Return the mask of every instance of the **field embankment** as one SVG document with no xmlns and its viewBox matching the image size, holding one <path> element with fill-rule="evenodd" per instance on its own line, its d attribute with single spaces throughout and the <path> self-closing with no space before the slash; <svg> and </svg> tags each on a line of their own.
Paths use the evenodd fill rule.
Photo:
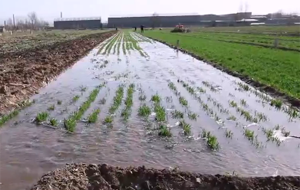
<svg viewBox="0 0 300 190">
<path fill-rule="evenodd" d="M 227 34 L 195 32 L 184 34 L 179 34 L 171 33 L 168 31 L 147 31 L 144 35 L 162 41 L 170 45 L 176 45 L 176 40 L 180 41 L 180 47 L 190 53 L 195 57 L 210 63 L 216 67 L 242 79 L 247 82 L 273 95 L 279 96 L 292 104 L 293 106 L 300 107 L 300 81 L 299 77 L 300 69 L 300 54 L 298 52 L 267 48 L 253 45 L 236 43 L 232 43 L 226 36 Z M 243 40 L 248 39 L 242 36 L 245 34 L 230 34 L 239 39 Z M 227 40 L 220 41 L 220 38 L 223 38 Z M 253 35 L 254 39 L 258 38 Z M 268 38 L 268 36 L 264 36 L 264 38 Z"/>
<path fill-rule="evenodd" d="M 48 44 L 44 44 L 40 46 L 34 46 L 31 48 L 26 48 L 21 51 L 8 51 L 0 56 L 0 101 L 1 102 L 0 109 L 0 113 L 10 110 L 19 106 L 20 103 L 35 93 L 44 83 L 48 83 L 54 77 L 58 75 L 65 69 L 73 64 L 78 59 L 83 56 L 97 45 L 114 34 L 116 32 L 106 32 L 104 33 L 95 33 L 87 35 L 84 35 L 74 39 L 61 41 L 58 40 L 54 43 Z"/>
<path fill-rule="evenodd" d="M 242 178 L 235 176 L 227 175 L 205 175 L 174 170 L 167 170 L 147 169 L 144 167 L 131 167 L 125 168 L 113 167 L 106 165 L 99 165 L 71 164 L 62 169 L 54 171 L 43 176 L 37 184 L 30 190 L 48 190 L 55 189 L 59 190 L 80 189 L 85 190 L 92 189 L 115 190 L 121 189 L 132 190 L 136 190 L 140 189 L 145 190 L 171 190 L 196 190 L 220 189 L 241 190 L 250 190 L 254 189 L 259 190 L 271 190 L 278 189 L 282 190 L 299 189 L 300 183 L 300 177 L 283 177 L 279 176 L 275 177 L 268 177 Z"/>
</svg>

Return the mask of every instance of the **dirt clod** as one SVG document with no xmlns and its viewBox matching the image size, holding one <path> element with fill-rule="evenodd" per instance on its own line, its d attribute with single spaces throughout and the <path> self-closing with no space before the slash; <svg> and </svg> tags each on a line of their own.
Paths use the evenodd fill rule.
<svg viewBox="0 0 300 190">
<path fill-rule="evenodd" d="M 51 172 L 43 176 L 31 190 L 75 190 L 79 189 L 84 190 L 117 190 L 121 189 L 130 190 L 213 190 L 273 190 L 277 189 L 284 190 L 296 190 L 300 189 L 300 177 L 285 177 L 281 176 L 273 177 L 262 177 L 246 178 L 233 176 L 215 175 L 205 175 L 174 170 L 167 170 L 147 169 L 144 167 L 133 168 L 135 167 L 122 168 L 105 165 L 101 165 L 71 164 L 62 169 Z"/>
</svg>

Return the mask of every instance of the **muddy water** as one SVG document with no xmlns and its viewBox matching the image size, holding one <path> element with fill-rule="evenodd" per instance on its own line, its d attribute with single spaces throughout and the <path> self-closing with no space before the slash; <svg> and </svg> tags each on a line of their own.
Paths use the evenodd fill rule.
<svg viewBox="0 0 300 190">
<path fill-rule="evenodd" d="M 275 142 L 268 141 L 262 129 L 273 129 L 277 125 L 290 131 L 290 135 L 300 136 L 299 118 L 290 119 L 289 115 L 282 110 L 277 110 L 269 104 L 260 92 L 256 92 L 252 89 L 245 91 L 241 86 L 243 82 L 187 55 L 177 52 L 162 44 L 151 40 L 137 34 L 132 35 L 145 53 L 144 57 L 138 50 L 126 50 L 124 55 L 122 48 L 123 44 L 129 43 L 121 34 L 109 53 L 104 53 L 109 41 L 104 42 L 96 48 L 87 56 L 77 62 L 74 66 L 58 77 L 44 88 L 34 98 L 36 103 L 22 111 L 19 116 L 6 124 L 0 131 L 0 189 L 10 190 L 23 189 L 32 185 L 45 173 L 71 162 L 104 163 L 123 166 L 134 165 L 144 165 L 157 168 L 176 167 L 189 171 L 213 174 L 231 172 L 235 171 L 240 176 L 300 175 L 300 140 L 293 138 L 277 136 L 282 142 L 279 147 Z M 95 124 L 88 125 L 79 120 L 74 134 L 68 134 L 61 124 L 55 129 L 41 125 L 37 125 L 31 122 L 38 112 L 46 111 L 50 105 L 56 104 L 54 111 L 48 111 L 50 116 L 61 121 L 69 116 L 85 101 L 91 91 L 103 82 L 107 83 L 100 91 L 95 101 L 87 111 L 82 119 L 86 118 L 95 109 L 101 108 L 98 120 Z M 156 94 L 162 98 L 161 105 L 165 108 L 168 114 L 166 125 L 170 127 L 173 137 L 168 139 L 158 137 L 157 131 L 153 129 L 159 125 L 151 115 L 147 121 L 138 116 L 138 107 L 144 103 L 152 107 L 151 96 Z M 119 85 L 124 85 L 124 99 L 128 87 L 131 83 L 135 83 L 134 102 L 129 120 L 125 122 L 120 115 L 125 106 L 123 102 L 115 114 L 112 129 L 102 123 L 104 118 L 109 115 L 109 108 L 112 104 L 115 93 Z M 184 136 L 180 127 L 175 124 L 180 120 L 171 118 L 171 111 L 176 109 L 185 113 L 185 121 L 192 125 L 192 135 L 188 137 Z M 205 142 L 200 136 L 203 129 L 207 130 L 217 137 L 221 148 L 217 151 L 212 151 L 208 149 Z M 245 119 L 236 108 L 229 105 L 230 100 L 236 102 L 238 106 L 254 117 L 262 112 L 268 120 L 254 123 Z M 188 102 L 188 107 L 182 106 L 179 102 L 179 98 L 168 86 L 169 82 L 173 82 L 180 93 Z M 261 147 L 256 147 L 243 135 L 246 128 L 254 132 Z M 195 89 L 196 95 L 191 95 L 178 79 Z M 192 120 L 187 116 L 189 112 L 198 114 L 197 120 Z M 233 132 L 232 138 L 226 138 L 226 129 Z M 203 107 L 205 103 L 214 114 L 209 114 Z M 144 102 L 139 99 L 140 94 L 145 94 L 147 98 Z M 79 100 L 75 102 L 71 100 L 76 95 L 80 96 Z M 205 93 L 197 92 L 197 87 L 204 89 Z M 236 121 L 227 120 L 231 116 L 236 116 Z M 62 101 L 62 105 L 57 105 L 58 100 Z M 245 100 L 246 104 L 242 104 L 240 100 Z M 105 103 L 101 101 L 105 97 Z"/>
</svg>

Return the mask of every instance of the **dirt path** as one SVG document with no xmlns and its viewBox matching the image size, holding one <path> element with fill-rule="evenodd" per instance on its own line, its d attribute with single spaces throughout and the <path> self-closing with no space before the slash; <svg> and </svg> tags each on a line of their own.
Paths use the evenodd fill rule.
<svg viewBox="0 0 300 190">
<path fill-rule="evenodd" d="M 39 88 L 48 83 L 56 76 L 60 74 L 64 70 L 73 64 L 77 60 L 83 56 L 101 42 L 113 35 L 116 32 L 107 32 L 109 33 L 104 33 L 88 35 L 77 39 L 64 42 L 58 42 L 52 45 L 47 45 L 33 49 L 31 49 L 21 52 L 14 53 L 14 52 L 1 55 L 0 62 L 0 103 L 1 101 L 0 110 L 0 114 L 12 109 L 20 106 L 20 103 L 28 98 L 37 92 Z"/>
<path fill-rule="evenodd" d="M 107 190 L 117 190 L 121 189 L 128 190 L 213 190 L 273 190 L 277 189 L 284 190 L 296 190 L 300 189 L 300 177 L 286 177 L 246 178 L 242 178 L 234 176 L 212 175 L 205 175 L 165 169 L 166 170 L 147 169 L 144 167 L 133 168 L 135 167 L 122 168 L 105 165 L 99 165 L 71 164 L 62 169 L 51 172 L 43 176 L 35 186 L 30 189 L 33 190 L 73 190 L 77 189 L 86 190 L 96 189 Z"/>
<path fill-rule="evenodd" d="M 273 101 L 272 97 L 259 91 L 240 80 L 188 55 L 176 51 L 163 44 L 142 36 L 136 33 L 125 31 L 116 34 L 104 41 L 42 89 L 30 99 L 36 102 L 16 115 L 4 118 L 5 123 L 0 130 L 0 173 L 6 175 L 0 175 L 0 188 L 7 190 L 16 190 L 31 187 L 47 172 L 64 167 L 66 163 L 104 163 L 125 168 L 129 166 L 138 167 L 144 165 L 148 168 L 179 168 L 183 171 L 213 175 L 231 173 L 246 177 L 266 176 L 300 176 L 300 170 L 300 141 L 296 138 L 300 133 L 299 126 L 300 122 L 299 113 L 283 103 Z M 256 183 L 268 182 L 277 178 L 256 178 L 248 185 L 254 189 Z M 214 182 L 223 183 L 224 176 L 210 178 Z M 232 179 L 239 189 L 243 189 L 238 184 L 240 179 Z M 88 182 L 79 182 L 85 189 Z M 286 178 L 285 181 L 293 180 L 298 178 Z M 152 186 L 159 185 L 150 180 Z M 82 166 L 82 171 L 87 168 Z"/>
</svg>

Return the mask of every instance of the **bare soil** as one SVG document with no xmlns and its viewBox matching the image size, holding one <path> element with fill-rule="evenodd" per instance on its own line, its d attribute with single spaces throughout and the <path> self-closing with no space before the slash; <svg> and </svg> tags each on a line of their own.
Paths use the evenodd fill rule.
<svg viewBox="0 0 300 190">
<path fill-rule="evenodd" d="M 37 184 L 32 187 L 31 190 L 103 190 L 197 190 L 278 190 L 295 190 L 300 189 L 300 177 L 284 177 L 280 176 L 274 177 L 264 177 L 246 178 L 233 176 L 215 175 L 205 175 L 166 169 L 162 170 L 152 169 L 147 169 L 143 166 L 137 168 L 133 167 L 123 168 L 109 166 L 105 164 L 101 165 L 97 165 L 93 164 L 89 165 L 83 164 L 71 164 L 62 169 L 51 172 L 45 175 L 39 180 Z"/>
<path fill-rule="evenodd" d="M 37 90 L 67 68 L 71 66 L 77 60 L 85 55 L 97 45 L 114 34 L 115 30 L 110 32 L 100 33 L 88 35 L 72 40 L 61 42 L 57 42 L 51 45 L 46 45 L 24 50 L 24 51 L 6 53 L 0 55 L 0 113 L 4 113 L 14 108 L 18 107 L 21 102 L 27 99 L 32 95 L 37 92 Z"/>
</svg>

